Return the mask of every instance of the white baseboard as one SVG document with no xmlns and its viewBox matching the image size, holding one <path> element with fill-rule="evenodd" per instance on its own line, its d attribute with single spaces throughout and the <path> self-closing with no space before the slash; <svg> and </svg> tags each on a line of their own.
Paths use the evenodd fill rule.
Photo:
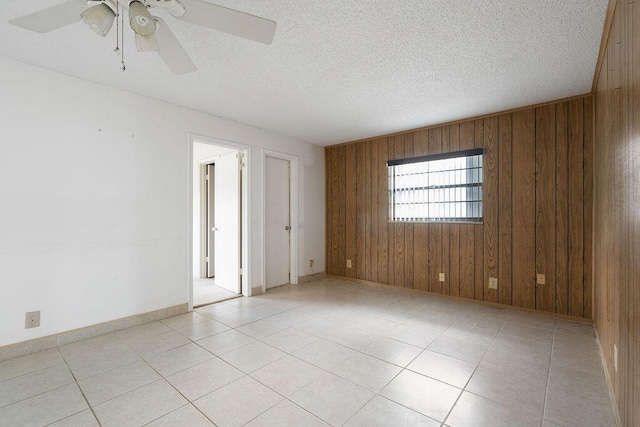
<svg viewBox="0 0 640 427">
<path fill-rule="evenodd" d="M 326 273 L 324 272 L 318 272 L 320 273 L 316 273 L 304 276 L 299 276 L 298 279 L 298 284 L 301 284 L 319 280 L 326 278 Z"/>
<path fill-rule="evenodd" d="M 178 315 L 183 314 L 188 312 L 188 303 L 178 305 L 127 317 L 56 334 L 0 347 L 0 361 L 6 360 L 25 355 L 61 346 L 105 334 Z"/>
</svg>

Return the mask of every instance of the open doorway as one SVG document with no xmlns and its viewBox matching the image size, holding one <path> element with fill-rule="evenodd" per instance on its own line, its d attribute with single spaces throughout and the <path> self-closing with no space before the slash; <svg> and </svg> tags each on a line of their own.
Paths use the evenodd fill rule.
<svg viewBox="0 0 640 427">
<path fill-rule="evenodd" d="M 191 301 L 193 308 L 237 297 L 242 295 L 243 247 L 243 227 L 246 216 L 244 212 L 245 205 L 244 182 L 246 151 L 231 146 L 218 144 L 214 141 L 193 141 L 192 147 L 193 197 L 192 229 L 193 233 Z"/>
</svg>

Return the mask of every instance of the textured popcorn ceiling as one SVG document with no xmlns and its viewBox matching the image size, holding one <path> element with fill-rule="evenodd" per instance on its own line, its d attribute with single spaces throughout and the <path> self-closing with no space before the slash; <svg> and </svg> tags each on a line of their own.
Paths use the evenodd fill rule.
<svg viewBox="0 0 640 427">
<path fill-rule="evenodd" d="M 219 0 L 214 3 L 275 20 L 278 25 L 273 45 L 264 45 L 185 23 L 158 12 L 167 21 L 200 70 L 191 74 L 174 77 L 154 53 L 137 54 L 130 29 L 125 40 L 127 71 L 123 74 L 112 50 L 115 45 L 115 30 L 103 40 L 80 22 L 43 36 L 9 25 L 7 20 L 59 3 L 59 0 L 4 1 L 0 6 L 0 54 L 35 65 L 295 137 L 318 144 L 325 145 L 459 119 L 590 92 L 608 0 L 302 0 Z"/>
</svg>

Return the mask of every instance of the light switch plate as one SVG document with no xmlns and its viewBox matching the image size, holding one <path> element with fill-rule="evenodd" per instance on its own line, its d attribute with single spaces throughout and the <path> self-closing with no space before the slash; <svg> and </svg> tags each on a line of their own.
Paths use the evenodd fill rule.
<svg viewBox="0 0 640 427">
<path fill-rule="evenodd" d="M 546 281 L 546 278 L 544 274 L 537 274 L 536 279 L 536 283 L 539 285 L 544 285 Z"/>
</svg>

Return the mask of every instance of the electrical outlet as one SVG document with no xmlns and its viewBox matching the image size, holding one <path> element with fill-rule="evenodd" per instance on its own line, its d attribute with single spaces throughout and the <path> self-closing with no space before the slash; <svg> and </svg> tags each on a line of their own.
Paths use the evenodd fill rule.
<svg viewBox="0 0 640 427">
<path fill-rule="evenodd" d="M 311 259 L 309 261 L 309 267 L 312 268 L 314 267 L 314 261 L 315 260 Z"/>
<path fill-rule="evenodd" d="M 41 326 L 40 325 L 40 311 L 36 311 L 32 312 L 27 312 L 25 316 L 25 329 L 37 327 Z"/>
<path fill-rule="evenodd" d="M 439 273 L 439 281 L 441 282 L 445 282 L 445 273 Z"/>
<path fill-rule="evenodd" d="M 618 352 L 617 347 L 614 343 L 613 350 L 613 359 L 614 369 L 617 373 L 618 369 Z"/>
<path fill-rule="evenodd" d="M 496 278 L 490 277 L 489 280 L 488 285 L 489 289 L 498 289 L 498 279 Z"/>
<path fill-rule="evenodd" d="M 536 277 L 536 283 L 539 285 L 545 285 L 546 278 L 544 274 L 537 274 Z"/>
<path fill-rule="evenodd" d="M 346 267 L 350 269 L 351 267 L 352 269 L 352 260 L 348 259 L 347 259 L 346 263 Z"/>
</svg>

